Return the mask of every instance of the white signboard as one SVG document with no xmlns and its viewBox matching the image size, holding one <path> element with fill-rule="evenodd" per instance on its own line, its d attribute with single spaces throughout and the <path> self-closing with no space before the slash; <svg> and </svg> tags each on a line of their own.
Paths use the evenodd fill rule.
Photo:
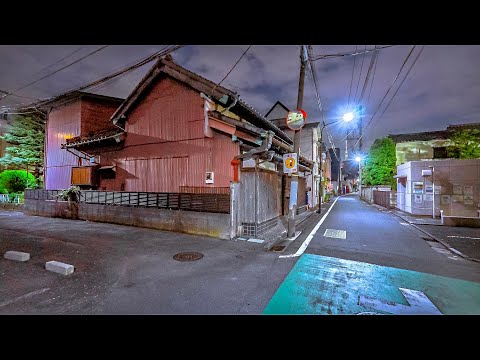
<svg viewBox="0 0 480 360">
<path fill-rule="evenodd" d="M 422 200 L 422 195 L 420 194 L 416 194 L 414 195 L 415 201 L 415 203 L 422 203 L 423 199 Z"/>
<path fill-rule="evenodd" d="M 450 204 L 451 200 L 450 195 L 441 195 L 441 204 L 447 205 Z"/>
<path fill-rule="evenodd" d="M 425 193 L 428 194 L 432 194 L 433 192 L 433 185 L 426 185 L 425 188 Z"/>
<path fill-rule="evenodd" d="M 288 153 L 283 155 L 283 172 L 286 174 L 290 174 L 298 172 L 298 168 L 297 153 Z"/>
<path fill-rule="evenodd" d="M 453 194 L 456 195 L 461 195 L 462 193 L 462 185 L 458 184 L 453 184 Z"/>
<path fill-rule="evenodd" d="M 469 205 L 473 205 L 474 201 L 473 203 L 473 196 L 471 195 L 465 195 L 464 198 L 464 204 Z"/>
<path fill-rule="evenodd" d="M 213 184 L 214 182 L 214 172 L 206 172 L 206 176 L 205 181 L 207 184 Z"/>
<path fill-rule="evenodd" d="M 423 197 L 424 197 L 424 201 L 433 201 L 433 195 L 429 194 L 424 194 Z"/>
<path fill-rule="evenodd" d="M 464 188 L 464 195 L 473 195 L 473 186 L 471 185 L 465 185 Z"/>
</svg>

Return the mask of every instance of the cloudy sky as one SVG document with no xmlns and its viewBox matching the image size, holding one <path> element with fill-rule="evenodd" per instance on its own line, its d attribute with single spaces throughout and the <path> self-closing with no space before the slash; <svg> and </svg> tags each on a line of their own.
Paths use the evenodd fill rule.
<svg viewBox="0 0 480 360">
<path fill-rule="evenodd" d="M 480 46 L 470 45 L 426 45 L 423 51 L 384 114 L 380 116 L 410 68 L 422 46 L 417 46 L 408 60 L 398 79 L 364 133 L 364 148 L 368 148 L 374 139 L 390 134 L 444 129 L 449 124 L 480 122 L 480 65 Z M 112 45 L 32 85 L 16 91 L 25 85 L 50 73 L 100 48 L 100 45 L 50 45 L 20 46 L 0 46 L 0 90 L 11 92 L 27 97 L 8 96 L 0 101 L 0 109 L 18 104 L 32 102 L 31 98 L 48 98 L 79 87 L 123 68 L 161 49 L 165 45 Z M 264 115 L 278 99 L 291 109 L 296 106 L 299 71 L 299 46 L 279 46 L 253 45 L 227 78 L 222 85 L 239 93 L 242 99 Z M 327 122 L 336 121 L 349 106 L 349 92 L 351 106 L 357 105 L 373 51 L 364 55 L 348 56 L 318 60 L 313 62 Z M 248 46 L 191 45 L 183 47 L 172 54 L 177 63 L 215 82 L 220 81 L 232 67 Z M 362 104 L 365 110 L 363 121 L 365 127 L 397 75 L 412 45 L 397 45 L 380 50 L 374 76 L 370 76 Z M 126 97 L 153 63 L 151 63 L 92 91 L 101 94 L 120 97 Z M 307 72 L 305 87 L 304 109 L 308 115 L 308 121 L 319 121 L 320 117 L 311 74 Z M 375 45 L 313 45 L 314 56 L 350 52 L 356 50 L 372 49 Z M 328 126 L 337 147 L 345 148 L 345 142 L 340 143 L 350 129 L 341 123 Z"/>
</svg>

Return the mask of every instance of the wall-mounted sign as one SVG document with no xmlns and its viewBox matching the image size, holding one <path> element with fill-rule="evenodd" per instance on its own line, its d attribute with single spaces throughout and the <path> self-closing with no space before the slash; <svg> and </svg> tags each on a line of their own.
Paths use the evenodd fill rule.
<svg viewBox="0 0 480 360">
<path fill-rule="evenodd" d="M 206 176 L 205 181 L 207 184 L 213 184 L 214 182 L 214 172 L 206 172 Z"/>
<path fill-rule="evenodd" d="M 286 174 L 296 173 L 298 171 L 297 154 L 298 153 L 287 153 L 283 155 L 283 172 Z"/>
<path fill-rule="evenodd" d="M 441 204 L 447 205 L 450 204 L 451 200 L 450 195 L 441 195 Z"/>
<path fill-rule="evenodd" d="M 458 203 L 463 202 L 463 195 L 452 195 L 451 200 L 452 198 L 452 203 Z"/>
<path fill-rule="evenodd" d="M 416 194 L 415 193 L 414 198 L 415 203 L 421 203 L 423 202 L 422 195 L 420 194 Z"/>
<path fill-rule="evenodd" d="M 440 186 L 435 185 L 434 190 L 435 194 L 441 194 L 441 190 L 443 188 Z"/>
<path fill-rule="evenodd" d="M 461 195 L 463 194 L 462 189 L 462 185 L 458 184 L 453 184 L 453 194 L 457 195 Z"/>
<path fill-rule="evenodd" d="M 426 185 L 425 188 L 425 194 L 433 194 L 433 185 Z"/>
<path fill-rule="evenodd" d="M 473 195 L 473 186 L 471 185 L 465 185 L 464 188 L 464 195 Z"/>
<path fill-rule="evenodd" d="M 412 182 L 412 193 L 417 194 L 423 194 L 423 186 L 424 186 L 423 182 Z"/>
<path fill-rule="evenodd" d="M 473 196 L 471 195 L 464 195 L 464 204 L 467 205 L 473 205 L 474 201 L 473 203 Z"/>
<path fill-rule="evenodd" d="M 292 130 L 300 130 L 305 124 L 306 120 L 306 116 L 307 116 L 305 111 L 296 109 L 298 110 L 293 110 L 288 113 L 286 121 L 286 125 Z"/>
<path fill-rule="evenodd" d="M 429 194 L 424 194 L 423 197 L 424 201 L 433 201 L 433 195 Z"/>
</svg>

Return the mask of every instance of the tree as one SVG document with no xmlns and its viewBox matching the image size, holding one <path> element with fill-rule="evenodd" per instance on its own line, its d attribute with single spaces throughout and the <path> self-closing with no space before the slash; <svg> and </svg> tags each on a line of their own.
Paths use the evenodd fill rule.
<svg viewBox="0 0 480 360">
<path fill-rule="evenodd" d="M 447 147 L 447 154 L 449 158 L 469 159 L 473 159 L 480 158 L 480 129 L 465 129 L 454 132 L 450 139 L 453 144 Z"/>
<path fill-rule="evenodd" d="M 376 139 L 370 148 L 365 164 L 362 170 L 362 182 L 366 185 L 374 186 L 375 185 L 388 185 L 392 186 L 392 189 L 396 189 L 396 180 L 392 177 L 396 172 L 396 153 L 395 144 L 392 139 L 386 137 L 381 139 Z"/>
<path fill-rule="evenodd" d="M 45 130 L 45 122 L 40 116 L 15 116 L 9 123 L 9 127 L 8 132 L 4 134 L 1 138 L 6 140 L 10 146 L 6 147 L 4 156 L 0 160 L 0 164 L 10 168 L 26 168 L 33 165 L 34 171 L 34 175 L 38 178 L 43 162 Z"/>
</svg>

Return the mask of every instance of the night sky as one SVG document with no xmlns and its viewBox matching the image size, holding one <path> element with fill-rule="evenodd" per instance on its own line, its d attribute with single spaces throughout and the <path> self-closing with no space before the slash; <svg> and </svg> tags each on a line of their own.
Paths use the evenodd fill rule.
<svg viewBox="0 0 480 360">
<path fill-rule="evenodd" d="M 448 124 L 471 123 L 479 122 L 480 102 L 478 98 L 480 91 L 480 45 L 427 45 L 383 116 L 379 116 L 403 79 L 421 47 L 417 46 L 395 84 L 371 124 L 365 129 L 364 139 L 364 150 L 377 138 L 391 134 L 445 129 Z M 278 99 L 289 108 L 296 107 L 299 71 L 299 46 L 273 46 L 253 45 L 222 85 L 239 93 L 242 99 L 264 115 Z M 76 88 L 121 69 L 161 49 L 165 45 L 111 45 L 91 56 L 35 84 L 17 92 L 18 95 L 37 98 L 48 98 Z M 101 47 L 100 45 L 54 45 L 16 46 L 0 46 L 0 90 L 13 92 L 24 85 L 64 66 Z M 337 120 L 348 107 L 348 100 L 350 91 L 352 107 L 354 94 L 360 95 L 373 52 L 363 55 L 349 56 L 315 61 L 314 65 L 327 123 Z M 248 46 L 203 46 L 193 45 L 184 47 L 172 53 L 174 60 L 181 65 L 215 82 L 220 81 L 232 67 Z M 371 74 L 363 104 L 365 109 L 364 127 L 368 122 L 397 74 L 412 45 L 397 45 L 380 51 L 369 99 Z M 91 92 L 118 97 L 126 97 L 153 64 L 153 62 Z M 319 121 L 320 117 L 311 74 L 307 72 L 305 87 L 304 109 L 308 115 L 308 121 Z M 314 45 L 314 55 L 341 53 L 365 49 L 365 45 Z M 342 148 L 342 157 L 345 144 L 340 142 L 350 128 L 340 123 L 327 127 L 333 136 L 335 146 Z M 9 96 L 0 101 L 0 108 L 22 103 L 30 103 L 32 99 Z M 355 70 L 352 82 L 352 71 L 355 60 Z M 349 148 L 349 157 L 356 153 Z M 372 49 L 375 45 L 367 45 L 367 49 Z M 362 62 L 363 70 L 359 79 Z"/>
</svg>

